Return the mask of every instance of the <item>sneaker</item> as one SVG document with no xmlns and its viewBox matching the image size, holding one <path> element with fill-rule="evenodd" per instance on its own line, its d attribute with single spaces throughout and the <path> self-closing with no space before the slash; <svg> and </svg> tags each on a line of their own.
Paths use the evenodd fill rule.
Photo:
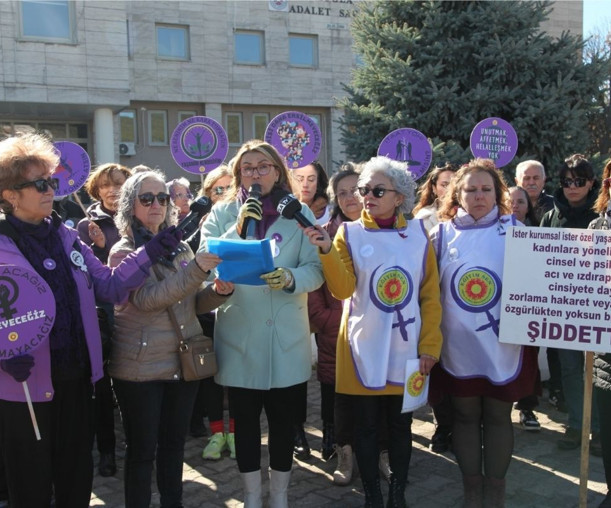
<svg viewBox="0 0 611 508">
<path fill-rule="evenodd" d="M 227 447 L 230 453 L 230 458 L 232 459 L 236 459 L 235 442 L 235 434 L 233 433 L 226 433 L 225 435 Z"/>
<path fill-rule="evenodd" d="M 590 442 L 590 451 L 591 455 L 598 457 L 602 457 L 602 447 L 599 433 L 592 433 L 592 436 Z"/>
<path fill-rule="evenodd" d="M 382 450 L 379 455 L 379 470 L 382 475 L 387 482 L 390 483 L 391 475 L 392 474 L 389 463 L 389 459 L 388 450 Z"/>
<path fill-rule="evenodd" d="M 576 429 L 568 427 L 565 431 L 564 436 L 557 441 L 557 447 L 562 450 L 571 450 L 577 448 L 581 445 L 581 429 Z"/>
<path fill-rule="evenodd" d="M 335 445 L 335 449 L 337 457 L 337 466 L 333 474 L 333 482 L 338 485 L 348 485 L 351 481 L 353 473 L 353 455 L 351 445 L 348 444 L 343 446 Z"/>
<path fill-rule="evenodd" d="M 202 455 L 203 459 L 210 460 L 219 460 L 223 451 L 227 448 L 227 444 L 225 434 L 221 432 L 214 434 L 210 439 L 207 445 L 204 449 Z"/>
<path fill-rule="evenodd" d="M 539 431 L 541 427 L 539 422 L 534 412 L 530 410 L 520 410 L 520 423 L 524 430 L 533 431 Z"/>
</svg>

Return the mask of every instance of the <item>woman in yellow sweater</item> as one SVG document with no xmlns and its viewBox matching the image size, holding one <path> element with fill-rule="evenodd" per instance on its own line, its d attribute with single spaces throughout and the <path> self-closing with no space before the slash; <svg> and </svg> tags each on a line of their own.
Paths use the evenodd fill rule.
<svg viewBox="0 0 611 508">
<path fill-rule="evenodd" d="M 355 449 L 368 507 L 384 508 L 378 473 L 378 420 L 384 407 L 389 425 L 389 457 L 392 474 L 387 507 L 406 507 L 404 494 L 412 447 L 411 429 L 412 413 L 401 413 L 407 361 L 419 359 L 419 371 L 426 376 L 439 358 L 442 341 L 440 326 L 441 315 L 439 277 L 433 248 L 420 220 L 406 221 L 405 216 L 413 208 L 416 185 L 405 164 L 382 157 L 374 157 L 364 165 L 358 184 L 358 191 L 364 206 L 360 220 L 340 225 L 333 243 L 322 227 L 316 226 L 304 229 L 312 244 L 318 246 L 324 273 L 330 291 L 337 299 L 349 299 L 345 305 L 337 345 L 336 392 L 354 396 L 355 432 Z"/>
</svg>

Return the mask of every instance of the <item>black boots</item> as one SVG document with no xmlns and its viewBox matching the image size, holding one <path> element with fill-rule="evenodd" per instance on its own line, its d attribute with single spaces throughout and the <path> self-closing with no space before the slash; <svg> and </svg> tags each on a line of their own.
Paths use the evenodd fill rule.
<svg viewBox="0 0 611 508">
<path fill-rule="evenodd" d="M 322 440 L 321 453 L 323 460 L 327 461 L 334 455 L 335 451 L 335 445 L 334 424 L 325 422 L 323 422 L 323 433 Z"/>
<path fill-rule="evenodd" d="M 389 496 L 387 504 L 387 508 L 408 508 L 405 500 L 405 495 L 406 481 L 399 481 L 392 475 L 389 486 Z"/>
<path fill-rule="evenodd" d="M 311 451 L 308 443 L 306 437 L 304 429 L 302 424 L 295 424 L 294 427 L 294 456 L 299 460 L 308 460 L 311 456 Z"/>
<path fill-rule="evenodd" d="M 365 497 L 365 508 L 384 508 L 383 498 L 381 490 L 380 481 L 379 477 L 377 477 L 373 480 L 368 481 L 362 480 Z"/>
</svg>

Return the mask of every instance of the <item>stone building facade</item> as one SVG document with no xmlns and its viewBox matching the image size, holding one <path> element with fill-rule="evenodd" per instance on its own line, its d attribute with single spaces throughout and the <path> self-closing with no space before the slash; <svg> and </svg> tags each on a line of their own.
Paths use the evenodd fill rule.
<svg viewBox="0 0 611 508">
<path fill-rule="evenodd" d="M 283 111 L 296 110 L 312 116 L 322 131 L 321 163 L 333 171 L 344 158 L 337 122 L 342 113 L 336 104 L 356 62 L 351 46 L 350 17 L 360 0 L 219 0 L 189 1 L 12 0 L 0 2 L 0 134 L 32 128 L 48 130 L 56 140 L 71 140 L 86 148 L 94 164 L 117 160 L 129 166 L 142 164 L 163 169 L 169 177 L 186 176 L 197 182 L 197 175 L 185 175 L 172 158 L 168 144 L 173 131 L 183 118 L 203 114 L 221 123 L 229 135 L 229 159 L 244 140 L 262 136 L 268 122 Z M 581 1 L 557 2 L 546 30 L 558 36 L 560 27 L 581 34 Z"/>
</svg>

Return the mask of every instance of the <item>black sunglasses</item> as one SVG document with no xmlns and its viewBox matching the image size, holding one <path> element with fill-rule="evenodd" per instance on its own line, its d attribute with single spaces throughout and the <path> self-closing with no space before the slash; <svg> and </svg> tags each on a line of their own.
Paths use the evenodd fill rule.
<svg viewBox="0 0 611 508">
<path fill-rule="evenodd" d="M 358 191 L 361 196 L 365 197 L 371 192 L 374 197 L 379 198 L 383 197 L 386 192 L 398 192 L 393 189 L 387 189 L 379 187 L 371 188 L 366 186 L 364 187 L 358 187 Z"/>
<path fill-rule="evenodd" d="M 19 190 L 30 186 L 34 186 L 36 190 L 40 193 L 46 193 L 50 187 L 54 191 L 58 190 L 59 184 L 59 179 L 50 177 L 46 179 L 42 178 L 14 185 L 13 188 L 15 190 Z"/>
<path fill-rule="evenodd" d="M 570 186 L 574 184 L 576 188 L 584 187 L 586 185 L 587 179 L 582 177 L 578 177 L 576 178 L 565 178 L 560 181 L 561 186 L 565 188 L 569 188 Z"/>
<path fill-rule="evenodd" d="M 229 189 L 229 186 L 217 186 L 213 188 L 215 195 L 220 195 L 224 194 L 227 189 Z"/>
<path fill-rule="evenodd" d="M 170 199 L 170 195 L 164 192 L 160 192 L 156 195 L 150 192 L 148 192 L 137 196 L 142 206 L 150 207 L 156 198 L 160 206 L 167 206 Z"/>
</svg>

